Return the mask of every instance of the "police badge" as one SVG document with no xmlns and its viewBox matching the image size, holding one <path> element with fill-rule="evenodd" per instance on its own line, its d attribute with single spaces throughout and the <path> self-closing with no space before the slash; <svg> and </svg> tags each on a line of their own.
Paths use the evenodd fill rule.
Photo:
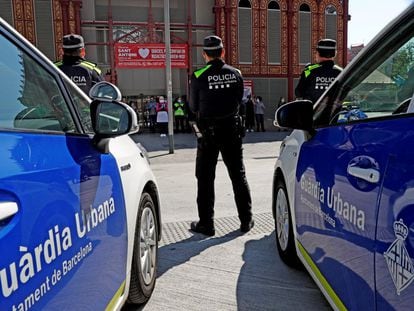
<svg viewBox="0 0 414 311">
<path fill-rule="evenodd" d="M 390 246 L 384 254 L 385 259 L 390 273 L 397 291 L 398 296 L 406 288 L 409 286 L 414 279 L 414 267 L 409 254 L 405 246 L 404 242 L 408 235 L 409 231 L 408 227 L 404 224 L 402 219 L 398 220 L 400 221 L 395 221 L 393 226 L 396 239 Z"/>
</svg>

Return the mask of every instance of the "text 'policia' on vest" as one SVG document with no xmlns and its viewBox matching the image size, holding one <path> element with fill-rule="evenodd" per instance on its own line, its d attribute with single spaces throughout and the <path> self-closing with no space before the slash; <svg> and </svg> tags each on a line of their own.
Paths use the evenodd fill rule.
<svg viewBox="0 0 414 311">
<path fill-rule="evenodd" d="M 331 39 L 323 39 L 318 42 L 316 51 L 317 51 L 316 59 L 318 63 L 312 64 L 308 64 L 303 71 L 297 86 L 295 90 L 295 94 L 298 99 L 306 99 L 315 103 L 335 79 L 343 69 L 334 63 L 334 58 L 336 54 L 336 41 Z"/>
</svg>

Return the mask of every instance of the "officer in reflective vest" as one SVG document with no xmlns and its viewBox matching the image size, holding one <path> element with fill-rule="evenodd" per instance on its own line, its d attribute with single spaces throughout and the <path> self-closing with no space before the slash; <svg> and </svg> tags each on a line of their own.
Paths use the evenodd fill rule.
<svg viewBox="0 0 414 311">
<path fill-rule="evenodd" d="M 103 81 L 101 74 L 101 71 L 96 64 L 85 60 L 85 53 L 84 40 L 82 36 L 75 34 L 68 34 L 63 37 L 63 59 L 54 63 L 61 70 L 80 88 L 89 96 L 89 91 L 92 86 L 98 82 Z"/>
<path fill-rule="evenodd" d="M 307 99 L 315 103 L 335 79 L 343 69 L 334 63 L 334 58 L 336 54 L 336 41 L 331 39 L 323 39 L 318 42 L 317 48 L 316 59 L 317 63 L 307 65 L 302 73 L 298 84 L 295 90 L 295 94 L 298 99 Z"/>
<path fill-rule="evenodd" d="M 208 36 L 204 39 L 203 52 L 203 57 L 206 62 L 206 66 L 194 72 L 191 77 L 190 95 L 190 109 L 198 116 L 195 131 L 198 139 L 196 163 L 197 191 L 197 201 L 199 220 L 191 223 L 191 231 L 211 236 L 215 235 L 214 216 L 214 209 L 215 195 L 214 188 L 215 172 L 219 153 L 221 153 L 223 161 L 227 168 L 232 184 L 239 218 L 241 223 L 240 228 L 241 232 L 248 232 L 254 225 L 252 217 L 252 204 L 249 186 L 246 178 L 242 150 L 242 131 L 241 119 L 238 113 L 244 92 L 243 79 L 240 71 L 224 62 L 224 50 L 221 38 L 217 36 Z"/>
<path fill-rule="evenodd" d="M 176 130 L 176 132 L 185 132 L 185 119 L 186 115 L 185 108 L 185 104 L 181 98 L 182 97 L 178 97 L 176 101 L 175 101 L 173 105 L 175 122 Z"/>
</svg>

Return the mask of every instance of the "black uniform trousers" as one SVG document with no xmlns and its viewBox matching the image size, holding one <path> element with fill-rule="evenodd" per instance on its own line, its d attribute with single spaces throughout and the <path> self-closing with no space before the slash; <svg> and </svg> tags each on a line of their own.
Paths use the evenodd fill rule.
<svg viewBox="0 0 414 311">
<path fill-rule="evenodd" d="M 197 155 L 196 162 L 196 175 L 198 183 L 197 203 L 200 223 L 207 226 L 214 226 L 214 213 L 215 191 L 214 184 L 216 167 L 219 153 L 221 153 L 223 161 L 228 171 L 232 183 L 234 195 L 239 217 L 241 223 L 248 223 L 252 218 L 252 203 L 249 186 L 246 178 L 243 158 L 242 139 L 234 121 L 229 122 L 220 122 L 213 125 L 201 125 L 200 127 L 203 137 L 198 139 Z"/>
</svg>

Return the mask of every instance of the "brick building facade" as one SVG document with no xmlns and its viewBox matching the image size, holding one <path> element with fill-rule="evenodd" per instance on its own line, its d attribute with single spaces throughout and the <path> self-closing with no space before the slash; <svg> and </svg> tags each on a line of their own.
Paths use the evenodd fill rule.
<svg viewBox="0 0 414 311">
<path fill-rule="evenodd" d="M 290 100 L 294 99 L 294 88 L 305 64 L 314 61 L 314 52 L 318 40 L 325 37 L 337 40 L 338 52 L 336 60 L 339 65 L 345 66 L 347 62 L 347 42 L 348 0 L 169 0 L 170 13 L 171 44 L 184 44 L 188 47 L 187 68 L 172 68 L 172 86 L 173 96 L 188 94 L 188 79 L 194 69 L 203 65 L 201 54 L 201 46 L 204 36 L 215 33 L 223 38 L 226 51 L 226 61 L 242 70 L 245 79 L 249 81 L 255 94 L 262 96 L 266 105 L 266 118 L 270 121 L 280 97 Z M 81 33 L 85 38 L 88 59 L 98 63 L 108 79 L 116 83 L 120 88 L 124 95 L 132 99 L 141 100 L 148 95 L 165 95 L 165 68 L 118 68 L 114 60 L 114 44 L 118 42 L 131 42 L 139 44 L 164 43 L 164 0 L 97 0 L 93 1 L 71 0 L 0 0 L 0 15 L 53 60 L 60 59 L 62 36 L 67 33 Z"/>
</svg>

